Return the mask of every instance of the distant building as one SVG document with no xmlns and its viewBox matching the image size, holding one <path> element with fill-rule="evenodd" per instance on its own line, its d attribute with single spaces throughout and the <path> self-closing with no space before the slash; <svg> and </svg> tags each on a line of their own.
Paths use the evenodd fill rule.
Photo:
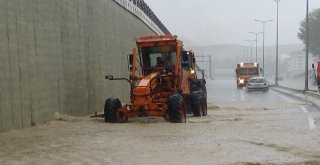
<svg viewBox="0 0 320 165">
<path fill-rule="evenodd" d="M 289 56 L 290 57 L 287 62 L 287 72 L 288 70 L 287 76 L 291 77 L 295 77 L 301 75 L 303 76 L 305 72 L 305 53 L 302 51 L 298 51 L 296 52 L 290 53 Z M 309 58 L 309 63 L 310 65 L 308 67 L 310 71 L 312 68 L 312 63 L 316 63 L 314 62 L 318 60 L 310 55 Z"/>
<path fill-rule="evenodd" d="M 305 60 L 303 53 L 304 52 L 295 52 L 290 54 L 290 58 L 288 60 L 288 70 L 290 75 L 293 75 L 298 74 L 304 72 L 305 64 L 304 62 Z"/>
</svg>

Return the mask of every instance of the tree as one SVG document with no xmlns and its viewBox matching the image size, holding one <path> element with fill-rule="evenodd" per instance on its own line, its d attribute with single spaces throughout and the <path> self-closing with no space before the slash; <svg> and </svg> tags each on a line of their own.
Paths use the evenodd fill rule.
<svg viewBox="0 0 320 165">
<path fill-rule="evenodd" d="M 320 9 L 316 9 L 309 13 L 309 51 L 315 56 L 319 56 L 320 58 Z M 304 21 L 301 21 L 299 30 L 298 34 L 298 38 L 303 41 L 304 44 L 306 44 L 306 19 L 302 20 Z"/>
</svg>

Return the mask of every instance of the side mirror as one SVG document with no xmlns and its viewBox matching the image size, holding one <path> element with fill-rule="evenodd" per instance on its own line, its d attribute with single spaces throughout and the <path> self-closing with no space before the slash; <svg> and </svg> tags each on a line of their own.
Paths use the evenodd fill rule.
<svg viewBox="0 0 320 165">
<path fill-rule="evenodd" d="M 113 80 L 113 76 L 112 75 L 108 75 L 104 77 L 106 78 L 104 79 Z"/>
<path fill-rule="evenodd" d="M 313 63 L 312 66 L 313 70 L 315 68 Z"/>
<path fill-rule="evenodd" d="M 190 66 L 190 62 L 192 61 L 189 61 L 189 57 L 187 53 L 188 52 L 182 52 L 181 55 L 181 61 L 182 67 L 187 68 L 191 67 Z"/>
<path fill-rule="evenodd" d="M 133 54 L 129 54 L 128 57 L 129 65 L 133 65 Z"/>
<path fill-rule="evenodd" d="M 128 57 L 128 70 L 131 71 L 132 71 L 133 59 L 133 54 L 129 54 Z"/>
<path fill-rule="evenodd" d="M 264 69 L 260 68 L 260 72 L 264 71 L 262 70 Z"/>
</svg>

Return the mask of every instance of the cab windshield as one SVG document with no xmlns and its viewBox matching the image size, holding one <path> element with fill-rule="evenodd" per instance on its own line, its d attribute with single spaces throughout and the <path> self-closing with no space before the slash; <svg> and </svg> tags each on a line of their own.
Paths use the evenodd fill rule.
<svg viewBox="0 0 320 165">
<path fill-rule="evenodd" d="M 141 50 L 142 57 L 143 63 L 144 68 L 161 67 L 169 67 L 175 65 L 176 59 L 176 48 L 177 47 L 169 45 L 171 46 L 160 46 L 146 47 L 142 47 Z"/>
<path fill-rule="evenodd" d="M 266 79 L 260 78 L 253 78 L 255 79 L 250 79 L 250 83 L 265 83 L 268 81 Z"/>
<path fill-rule="evenodd" d="M 258 69 L 256 68 L 240 68 L 240 75 L 258 75 Z"/>
</svg>

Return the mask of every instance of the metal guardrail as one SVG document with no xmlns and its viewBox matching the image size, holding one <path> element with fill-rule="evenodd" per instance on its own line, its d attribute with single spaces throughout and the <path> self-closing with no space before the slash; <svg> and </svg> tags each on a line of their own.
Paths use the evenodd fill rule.
<svg viewBox="0 0 320 165">
<path fill-rule="evenodd" d="M 203 71 L 203 73 L 202 73 L 204 77 L 202 77 L 208 79 L 208 76 L 205 72 L 204 74 L 204 70 L 199 67 L 197 63 L 196 65 L 196 70 L 201 71 Z"/>
<path fill-rule="evenodd" d="M 170 34 L 169 30 L 168 30 L 153 12 L 147 4 L 142 0 L 113 0 L 116 2 L 139 18 L 145 23 L 154 31 L 158 34 Z"/>
<path fill-rule="evenodd" d="M 283 89 L 291 92 L 303 94 L 314 98 L 320 99 L 320 93 L 319 93 L 316 91 L 307 91 L 295 89 L 287 87 L 281 86 L 270 86 L 273 87 Z"/>
</svg>

